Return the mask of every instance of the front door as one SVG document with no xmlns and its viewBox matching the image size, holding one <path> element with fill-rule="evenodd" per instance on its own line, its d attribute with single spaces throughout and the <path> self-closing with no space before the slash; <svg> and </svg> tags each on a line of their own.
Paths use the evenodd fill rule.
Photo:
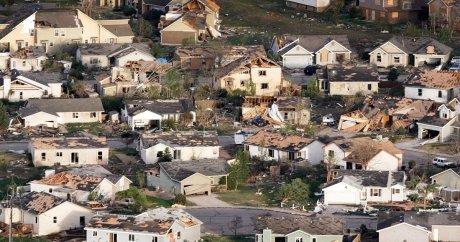
<svg viewBox="0 0 460 242">
<path fill-rule="evenodd" d="M 80 226 L 83 227 L 86 225 L 85 220 L 85 216 L 80 216 Z"/>
</svg>

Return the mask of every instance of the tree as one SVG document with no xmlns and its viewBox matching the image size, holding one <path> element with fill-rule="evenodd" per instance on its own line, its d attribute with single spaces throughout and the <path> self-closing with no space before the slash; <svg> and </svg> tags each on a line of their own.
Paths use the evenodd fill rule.
<svg viewBox="0 0 460 242">
<path fill-rule="evenodd" d="M 413 24 L 412 23 L 408 23 L 406 26 L 405 35 L 408 37 L 416 37 L 420 36 L 420 32 L 418 28 Z"/>
<path fill-rule="evenodd" d="M 157 99 L 161 97 L 161 91 L 159 87 L 157 86 L 150 86 L 146 88 L 145 87 L 143 94 L 143 96 L 149 99 Z"/>
<path fill-rule="evenodd" d="M 136 174 L 136 176 L 139 188 L 141 188 L 145 187 L 145 173 L 142 171 L 138 171 Z"/>
<path fill-rule="evenodd" d="M 340 14 L 344 6 L 344 1 L 342 0 L 338 0 L 334 3 L 336 4 L 333 6 L 331 18 L 334 23 L 334 24 L 338 24 L 339 20 Z"/>
<path fill-rule="evenodd" d="M 142 37 L 148 38 L 152 36 L 153 34 L 153 26 L 147 21 L 142 18 L 139 18 L 137 22 L 136 30 L 138 35 Z"/>
<path fill-rule="evenodd" d="M 318 97 L 319 93 L 319 89 L 318 88 L 315 80 L 310 80 L 304 92 L 304 93 L 306 97 L 314 98 Z"/>
<path fill-rule="evenodd" d="M 168 98 L 172 98 L 179 97 L 183 92 L 183 87 L 184 81 L 177 70 L 175 69 L 171 69 L 171 70 L 167 72 L 164 83 L 165 87 L 167 90 L 166 97 Z"/>
<path fill-rule="evenodd" d="M 388 76 L 387 77 L 389 81 L 396 81 L 399 75 L 398 70 L 396 68 L 392 68 L 388 73 Z"/>
<path fill-rule="evenodd" d="M 158 161 L 159 162 L 168 162 L 172 161 L 173 157 L 172 156 L 169 148 L 166 148 L 164 152 L 161 153 L 159 158 Z"/>
<path fill-rule="evenodd" d="M 228 180 L 229 184 L 228 183 L 229 189 L 232 189 L 237 190 L 240 182 L 246 182 L 249 176 L 250 171 L 249 162 L 249 155 L 242 150 L 238 150 L 236 154 L 235 155 L 235 161 L 231 164 L 229 172 Z"/>
<path fill-rule="evenodd" d="M 423 189 L 423 208 L 426 209 L 428 202 L 428 198 L 429 194 L 436 191 L 436 185 L 434 184 L 427 184 Z"/>
<path fill-rule="evenodd" d="M 243 227 L 242 221 L 242 217 L 237 215 L 235 215 L 233 219 L 229 224 L 229 227 L 232 231 L 233 230 L 235 237 L 237 234 L 237 232 L 240 227 Z"/>
<path fill-rule="evenodd" d="M 178 193 L 180 194 L 176 194 L 173 201 L 174 203 L 175 204 L 186 205 L 186 196 L 184 194 Z"/>
<path fill-rule="evenodd" d="M 0 102 L 0 131 L 3 131 L 7 129 L 9 125 L 9 119 L 6 107 L 4 106 L 3 102 Z"/>
<path fill-rule="evenodd" d="M 451 30 L 447 27 L 443 27 L 445 28 L 442 28 L 438 35 L 438 40 L 444 44 L 448 44 L 447 45 L 451 43 L 452 41 L 452 34 Z"/>
<path fill-rule="evenodd" d="M 163 121 L 162 119 L 161 125 L 163 129 L 170 130 L 176 130 L 177 128 L 177 124 L 175 120 L 173 119 L 164 119 Z"/>
<path fill-rule="evenodd" d="M 303 182 L 301 178 L 297 178 L 293 180 L 288 184 L 283 184 L 280 188 L 278 192 L 278 196 L 282 203 L 283 202 L 291 202 L 299 204 L 305 204 L 309 199 L 310 190 L 309 185 Z"/>
<path fill-rule="evenodd" d="M 191 37 L 187 38 L 182 39 L 182 41 L 181 41 L 183 46 L 188 46 L 196 44 L 195 41 L 195 39 Z"/>
</svg>

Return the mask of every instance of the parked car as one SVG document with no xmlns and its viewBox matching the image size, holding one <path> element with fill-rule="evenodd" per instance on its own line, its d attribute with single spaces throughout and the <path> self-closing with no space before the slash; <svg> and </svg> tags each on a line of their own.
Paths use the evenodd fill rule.
<svg viewBox="0 0 460 242">
<path fill-rule="evenodd" d="M 314 75 L 316 73 L 317 67 L 312 65 L 310 65 L 306 67 L 305 66 L 304 71 L 305 75 Z"/>
<path fill-rule="evenodd" d="M 455 163 L 447 160 L 446 158 L 440 157 L 435 157 L 432 162 L 432 164 L 438 167 L 445 168 L 451 167 L 455 167 Z"/>
<path fill-rule="evenodd" d="M 460 56 L 456 56 L 451 59 L 451 63 L 454 64 L 455 63 L 460 64 Z"/>
<path fill-rule="evenodd" d="M 454 63 L 449 67 L 449 71 L 454 71 L 456 72 L 460 71 L 460 63 Z"/>
</svg>

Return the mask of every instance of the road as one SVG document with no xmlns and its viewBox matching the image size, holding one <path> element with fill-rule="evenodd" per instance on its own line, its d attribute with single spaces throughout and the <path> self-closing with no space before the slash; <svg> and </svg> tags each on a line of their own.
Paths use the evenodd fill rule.
<svg viewBox="0 0 460 242">
<path fill-rule="evenodd" d="M 28 141 L 16 141 L 12 142 L 8 142 L 0 143 L 0 153 L 1 151 L 18 150 L 28 150 Z M 126 144 L 120 139 L 108 139 L 108 141 L 107 142 L 110 148 L 116 148 L 114 149 L 122 148 L 126 147 Z M 132 143 L 129 147 L 133 147 Z"/>
</svg>

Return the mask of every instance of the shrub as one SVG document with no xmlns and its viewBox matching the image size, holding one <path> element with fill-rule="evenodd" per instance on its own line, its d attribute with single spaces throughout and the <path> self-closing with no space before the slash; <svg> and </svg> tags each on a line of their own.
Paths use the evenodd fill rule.
<svg viewBox="0 0 460 242">
<path fill-rule="evenodd" d="M 177 194 L 174 199 L 173 201 L 175 205 L 176 204 L 185 205 L 186 203 L 186 196 L 183 194 Z"/>
</svg>

